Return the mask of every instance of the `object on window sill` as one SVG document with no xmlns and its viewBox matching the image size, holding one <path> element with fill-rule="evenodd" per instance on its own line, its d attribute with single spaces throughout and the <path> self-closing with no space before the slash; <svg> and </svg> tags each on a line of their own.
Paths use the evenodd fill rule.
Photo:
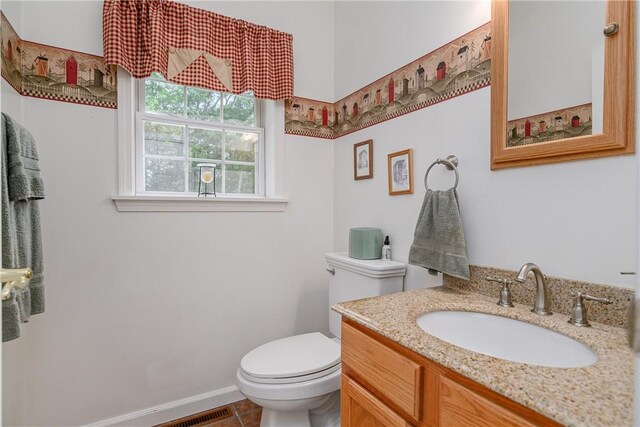
<svg viewBox="0 0 640 427">
<path fill-rule="evenodd" d="M 196 165 L 199 169 L 200 174 L 198 197 L 202 196 L 207 197 L 207 195 L 212 195 L 217 198 L 216 189 L 215 164 L 207 163 L 200 163 Z M 209 190 L 209 184 L 213 183 L 213 194 Z"/>
</svg>

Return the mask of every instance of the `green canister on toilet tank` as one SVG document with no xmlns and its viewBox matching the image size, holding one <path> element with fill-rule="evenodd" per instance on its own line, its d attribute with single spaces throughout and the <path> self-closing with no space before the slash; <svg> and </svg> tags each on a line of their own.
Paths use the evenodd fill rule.
<svg viewBox="0 0 640 427">
<path fill-rule="evenodd" d="M 349 256 L 353 258 L 366 260 L 371 259 L 380 259 L 382 254 L 382 240 L 383 236 L 381 230 L 378 228 L 366 227 L 360 227 L 356 228 L 351 228 L 349 234 Z"/>
</svg>

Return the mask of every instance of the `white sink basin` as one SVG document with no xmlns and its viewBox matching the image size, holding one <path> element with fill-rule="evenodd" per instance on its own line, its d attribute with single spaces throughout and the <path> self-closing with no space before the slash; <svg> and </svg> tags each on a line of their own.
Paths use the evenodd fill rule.
<svg viewBox="0 0 640 427">
<path fill-rule="evenodd" d="M 418 326 L 426 332 L 440 339 L 468 350 L 506 360 L 540 366 L 559 368 L 575 368 L 589 366 L 597 361 L 597 355 L 585 345 L 569 337 L 535 325 L 512 319 L 483 313 L 456 311 L 438 311 L 421 314 L 417 319 Z"/>
</svg>

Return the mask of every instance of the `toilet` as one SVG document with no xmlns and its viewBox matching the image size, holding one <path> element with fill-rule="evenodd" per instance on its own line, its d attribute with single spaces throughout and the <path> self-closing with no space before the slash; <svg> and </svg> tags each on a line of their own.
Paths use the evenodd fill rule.
<svg viewBox="0 0 640 427">
<path fill-rule="evenodd" d="M 336 337 L 330 338 L 319 332 L 296 335 L 272 341 L 255 348 L 243 357 L 236 375 L 238 389 L 251 401 L 263 407 L 260 427 L 340 427 L 340 411 L 341 350 L 340 340 L 341 316 L 329 309 L 330 332 Z M 377 260 L 362 260 L 350 258 L 347 253 L 329 253 L 324 256 L 330 268 L 329 299 L 329 307 L 336 303 L 402 291 L 406 265 L 400 262 Z"/>
</svg>

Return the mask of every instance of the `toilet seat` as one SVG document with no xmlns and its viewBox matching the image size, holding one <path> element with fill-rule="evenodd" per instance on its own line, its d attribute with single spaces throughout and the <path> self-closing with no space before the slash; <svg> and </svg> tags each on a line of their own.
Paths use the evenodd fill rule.
<svg viewBox="0 0 640 427">
<path fill-rule="evenodd" d="M 241 361 L 239 371 L 248 381 L 266 384 L 284 384 L 304 382 L 330 375 L 340 369 L 340 345 L 319 332 L 299 335 L 284 338 L 270 342 L 258 347 L 245 355 Z"/>
<path fill-rule="evenodd" d="M 290 384 L 304 382 L 324 377 L 333 373 L 341 369 L 341 364 L 339 361 L 337 364 L 327 369 L 306 375 L 277 378 L 267 378 L 255 377 L 247 373 L 241 369 L 239 370 L 242 376 L 246 378 L 249 381 L 265 384 Z"/>
<path fill-rule="evenodd" d="M 236 372 L 236 383 L 240 391 L 246 396 L 250 398 L 266 399 L 273 401 L 294 401 L 302 399 L 312 398 L 334 392 L 340 389 L 341 377 L 341 365 L 338 365 L 338 369 L 327 375 L 306 381 L 294 383 L 261 383 L 253 381 L 244 374 L 240 368 Z"/>
</svg>

